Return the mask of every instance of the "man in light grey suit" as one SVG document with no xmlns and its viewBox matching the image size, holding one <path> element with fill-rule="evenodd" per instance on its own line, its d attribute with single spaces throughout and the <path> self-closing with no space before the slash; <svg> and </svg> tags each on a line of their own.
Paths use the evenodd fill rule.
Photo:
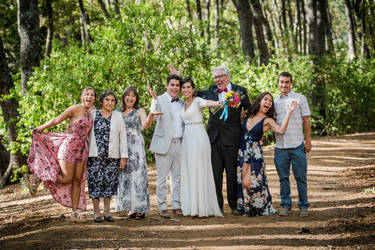
<svg viewBox="0 0 375 250">
<path fill-rule="evenodd" d="M 168 205 L 167 198 L 168 194 L 167 179 L 170 174 L 171 181 L 171 200 L 172 210 L 175 215 L 182 216 L 180 201 L 180 165 L 181 143 L 183 132 L 182 120 L 181 116 L 184 105 L 184 103 L 178 96 L 182 80 L 180 76 L 171 74 L 167 77 L 167 91 L 152 101 L 151 110 L 155 110 L 156 106 L 158 110 L 164 114 L 156 118 L 157 122 L 151 143 L 150 150 L 155 153 L 157 175 L 156 194 L 157 192 L 159 215 L 165 218 L 170 218 L 168 211 Z"/>
</svg>

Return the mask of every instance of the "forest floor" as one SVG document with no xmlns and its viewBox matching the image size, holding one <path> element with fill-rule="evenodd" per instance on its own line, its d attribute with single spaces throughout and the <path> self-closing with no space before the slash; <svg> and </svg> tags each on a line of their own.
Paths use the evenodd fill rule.
<svg viewBox="0 0 375 250">
<path fill-rule="evenodd" d="M 183 248 L 187 249 L 206 248 L 233 249 L 283 249 L 287 248 L 320 249 L 375 249 L 375 133 L 365 133 L 334 137 L 324 137 L 313 140 L 313 150 L 308 156 L 308 194 L 311 205 L 308 217 L 300 217 L 297 205 L 297 194 L 295 182 L 291 175 L 293 207 L 292 212 L 288 217 L 271 216 L 248 217 L 231 215 L 229 207 L 225 204 L 224 218 L 207 218 L 173 217 L 169 220 L 158 216 L 155 189 L 156 173 L 154 164 L 149 165 L 149 180 L 151 199 L 151 210 L 143 220 L 127 220 L 122 213 L 113 213 L 116 222 L 97 224 L 92 221 L 92 203 L 88 198 L 88 211 L 84 213 L 89 220 L 82 224 L 72 223 L 69 218 L 69 210 L 56 203 L 50 195 L 48 190 L 41 190 L 36 197 L 30 196 L 21 184 L 10 185 L 0 191 L 0 249 L 70 249 L 85 248 L 89 249 L 100 248 Z M 273 162 L 273 147 L 264 147 L 268 179 L 275 209 L 280 210 L 279 182 Z"/>
</svg>

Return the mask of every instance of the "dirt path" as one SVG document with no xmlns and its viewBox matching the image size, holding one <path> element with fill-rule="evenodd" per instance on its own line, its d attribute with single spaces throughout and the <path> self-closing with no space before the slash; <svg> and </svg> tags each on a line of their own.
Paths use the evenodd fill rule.
<svg viewBox="0 0 375 250">
<path fill-rule="evenodd" d="M 68 216 L 68 210 L 54 202 L 47 190 L 40 191 L 37 197 L 31 197 L 28 193 L 23 191 L 21 185 L 13 185 L 0 191 L 0 249 L 90 248 L 190 248 L 253 249 L 317 248 L 338 249 L 375 249 L 375 193 L 365 194 L 364 190 L 375 186 L 375 133 L 362 134 L 313 140 L 313 149 L 308 158 L 308 194 L 311 205 L 309 218 L 301 218 L 298 214 L 295 182 L 292 178 L 292 197 L 294 207 L 290 216 L 285 218 L 277 215 L 251 218 L 230 215 L 227 204 L 224 218 L 182 218 L 162 219 L 157 214 L 155 187 L 156 174 L 154 166 L 150 166 L 151 211 L 145 219 L 138 221 L 125 219 L 121 214 L 113 214 L 116 220 L 114 223 L 96 224 L 90 220 L 84 224 L 75 224 L 61 214 Z M 273 151 L 271 147 L 266 147 L 265 152 L 270 189 L 275 209 L 280 209 L 279 183 L 273 161 Z M 90 199 L 87 217 L 91 218 L 92 205 Z"/>
</svg>

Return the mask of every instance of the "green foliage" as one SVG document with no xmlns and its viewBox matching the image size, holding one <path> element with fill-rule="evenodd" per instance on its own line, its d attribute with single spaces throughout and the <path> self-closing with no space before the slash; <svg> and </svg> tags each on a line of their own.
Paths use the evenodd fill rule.
<svg viewBox="0 0 375 250">
<path fill-rule="evenodd" d="M 357 59 L 349 63 L 343 58 L 334 59 L 332 58 L 326 58 L 322 76 L 326 80 L 327 94 L 327 109 L 325 123 L 327 133 L 333 135 L 369 131 L 374 130 L 375 126 L 375 109 L 373 104 L 375 103 L 375 73 L 373 69 L 375 68 L 375 60 Z"/>
<path fill-rule="evenodd" d="M 22 181 L 20 182 L 24 183 L 24 180 L 22 176 L 26 173 L 28 173 L 28 169 L 27 166 L 23 165 L 22 167 L 14 170 L 12 175 L 11 180 L 12 184 L 13 182 Z"/>
</svg>

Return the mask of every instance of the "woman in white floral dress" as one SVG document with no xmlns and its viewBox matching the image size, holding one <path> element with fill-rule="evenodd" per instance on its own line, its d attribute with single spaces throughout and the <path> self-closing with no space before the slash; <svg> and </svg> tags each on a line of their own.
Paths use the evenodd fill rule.
<svg viewBox="0 0 375 250">
<path fill-rule="evenodd" d="M 128 157 L 126 168 L 120 171 L 118 189 L 115 198 L 115 211 L 129 211 L 127 218 L 131 219 L 133 218 L 140 219 L 144 218 L 150 207 L 150 203 L 148 185 L 148 177 L 146 157 L 144 141 L 141 131 L 150 127 L 153 116 L 161 114 L 157 112 L 150 113 L 147 117 L 145 110 L 139 107 L 139 103 L 140 99 L 137 91 L 135 87 L 129 85 L 123 92 L 121 99 L 121 104 L 120 111 L 122 112 L 125 123 L 127 133 Z"/>
<path fill-rule="evenodd" d="M 238 157 L 237 177 L 238 187 L 238 199 L 237 201 L 238 209 L 243 215 L 245 212 L 244 205 L 249 207 L 248 216 L 267 215 L 271 215 L 276 213 L 272 205 L 272 198 L 268 186 L 262 149 L 260 143 L 264 133 L 271 129 L 277 133 L 283 134 L 286 130 L 292 112 L 296 109 L 297 105 L 295 101 L 286 108 L 287 114 L 281 127 L 274 120 L 276 115 L 272 96 L 269 92 L 265 92 L 258 96 L 255 102 L 249 109 L 242 126 L 242 134 Z M 247 204 L 244 204 L 244 199 L 243 189 L 246 189 L 248 198 Z"/>
</svg>

